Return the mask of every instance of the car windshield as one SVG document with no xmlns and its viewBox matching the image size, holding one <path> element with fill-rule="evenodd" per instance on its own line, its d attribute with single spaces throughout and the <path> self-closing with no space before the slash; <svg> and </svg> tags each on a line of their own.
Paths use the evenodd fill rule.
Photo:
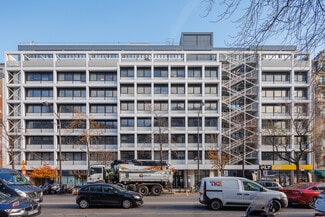
<svg viewBox="0 0 325 217">
<path fill-rule="evenodd" d="M 89 175 L 98 174 L 98 173 L 102 173 L 102 168 L 100 167 L 92 167 L 91 169 L 90 167 L 89 174 Z"/>
<path fill-rule="evenodd" d="M 120 191 L 124 192 L 127 191 L 127 190 L 120 186 L 115 184 L 112 184 L 112 186 Z"/>
<path fill-rule="evenodd" d="M 5 182 L 10 185 L 25 185 L 30 184 L 30 183 L 27 178 L 23 176 L 20 174 L 2 173 L 4 174 L 0 174 L 0 178 Z"/>
</svg>

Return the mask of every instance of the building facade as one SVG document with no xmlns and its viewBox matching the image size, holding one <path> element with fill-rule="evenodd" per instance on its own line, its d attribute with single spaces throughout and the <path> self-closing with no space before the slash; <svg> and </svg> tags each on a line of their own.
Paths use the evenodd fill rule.
<svg viewBox="0 0 325 217">
<path fill-rule="evenodd" d="M 217 171 L 209 157 L 209 151 L 217 151 L 219 157 L 225 155 L 226 161 L 222 169 L 223 175 L 245 176 L 251 178 L 254 174 L 267 176 L 276 174 L 285 177 L 289 174 L 284 165 L 289 163 L 278 157 L 278 153 L 293 155 L 297 147 L 296 143 L 299 136 L 294 129 L 292 121 L 310 119 L 311 110 L 311 62 L 309 54 L 299 52 L 292 46 L 267 46 L 244 49 L 214 48 L 212 33 L 183 33 L 179 45 L 120 44 L 116 45 L 18 45 L 18 51 L 5 53 L 4 88 L 4 125 L 11 140 L 4 143 L 4 167 L 14 164 L 18 170 L 23 159 L 26 163 L 27 171 L 44 164 L 62 168 L 63 183 L 79 174 L 85 174 L 89 165 L 109 162 L 113 159 L 165 160 L 176 170 L 173 187 L 191 187 L 202 177 L 217 175 Z M 306 153 L 301 160 L 301 165 L 305 165 L 305 172 L 311 169 L 312 158 L 310 153 Z M 274 138 L 287 145 L 283 148 L 274 142 Z M 270 126 L 277 126 L 278 131 L 269 132 Z M 269 165 L 279 165 L 272 169 Z M 309 148 L 313 144 L 306 144 Z"/>
</svg>

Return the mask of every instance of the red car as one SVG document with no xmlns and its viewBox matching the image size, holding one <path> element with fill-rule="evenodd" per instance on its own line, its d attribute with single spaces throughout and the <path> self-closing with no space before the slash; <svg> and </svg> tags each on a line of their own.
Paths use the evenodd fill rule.
<svg viewBox="0 0 325 217">
<path fill-rule="evenodd" d="M 304 182 L 306 183 L 300 183 L 294 184 L 290 186 L 284 187 L 281 189 L 279 189 L 279 191 L 284 192 L 287 196 L 289 204 L 296 203 L 300 204 L 301 205 L 305 205 L 309 208 L 315 208 L 315 200 L 316 202 L 318 196 L 321 192 L 325 190 L 325 183 L 319 182 L 308 182 L 310 183 Z"/>
</svg>

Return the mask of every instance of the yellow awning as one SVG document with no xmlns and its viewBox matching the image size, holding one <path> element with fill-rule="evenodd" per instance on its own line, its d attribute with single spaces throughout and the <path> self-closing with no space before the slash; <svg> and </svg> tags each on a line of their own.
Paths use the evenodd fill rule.
<svg viewBox="0 0 325 217">
<path fill-rule="evenodd" d="M 296 170 L 296 165 L 288 164 L 273 164 L 271 169 L 274 170 Z M 313 168 L 311 164 L 301 164 L 300 166 L 299 164 L 299 169 L 303 171 L 306 170 L 312 170 Z"/>
</svg>

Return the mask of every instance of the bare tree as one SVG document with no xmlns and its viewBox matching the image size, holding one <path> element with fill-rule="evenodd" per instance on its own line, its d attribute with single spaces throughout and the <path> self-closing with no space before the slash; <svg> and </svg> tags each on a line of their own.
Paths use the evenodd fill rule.
<svg viewBox="0 0 325 217">
<path fill-rule="evenodd" d="M 103 134 L 104 136 L 104 131 L 108 126 L 103 125 L 97 121 L 91 118 L 86 116 L 80 112 L 78 112 L 69 123 L 66 127 L 68 129 L 73 129 L 77 128 L 82 129 L 77 140 L 73 142 L 73 145 L 77 145 L 84 144 L 86 148 L 87 160 L 87 168 L 89 169 L 90 165 L 90 161 L 92 158 L 97 159 L 97 162 L 107 165 L 109 161 L 115 160 L 113 159 L 116 158 L 116 154 L 112 152 L 103 151 L 102 149 L 98 149 L 98 151 L 94 151 L 95 147 L 101 143 L 99 142 L 105 140 Z M 88 120 L 88 125 L 86 124 Z"/>
<path fill-rule="evenodd" d="M 259 45 L 269 39 L 278 39 L 279 35 L 283 38 L 282 42 L 285 44 L 289 43 L 295 44 L 302 50 L 313 50 L 317 47 L 323 47 L 325 44 L 325 4 L 323 0 L 305 1 L 307 0 L 271 0 L 267 1 L 263 0 L 250 1 L 242 0 L 202 0 L 206 5 L 205 17 L 209 16 L 213 16 L 212 22 L 220 22 L 227 19 L 233 21 L 238 28 L 238 32 L 233 36 L 237 45 L 242 46 Z M 220 9 L 222 11 L 215 11 Z"/>
</svg>

